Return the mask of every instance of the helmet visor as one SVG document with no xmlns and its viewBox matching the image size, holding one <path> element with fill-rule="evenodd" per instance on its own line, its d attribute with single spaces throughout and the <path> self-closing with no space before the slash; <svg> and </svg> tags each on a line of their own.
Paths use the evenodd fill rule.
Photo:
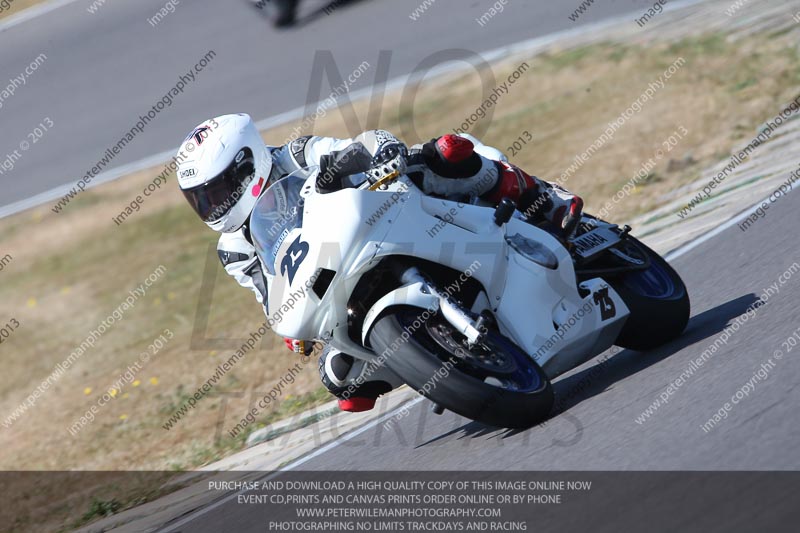
<svg viewBox="0 0 800 533">
<path fill-rule="evenodd" d="M 225 170 L 199 186 L 182 190 L 183 194 L 203 221 L 208 223 L 215 222 L 227 215 L 246 191 L 247 187 L 255 175 L 255 165 L 252 151 L 248 148 L 243 148 Z"/>
</svg>

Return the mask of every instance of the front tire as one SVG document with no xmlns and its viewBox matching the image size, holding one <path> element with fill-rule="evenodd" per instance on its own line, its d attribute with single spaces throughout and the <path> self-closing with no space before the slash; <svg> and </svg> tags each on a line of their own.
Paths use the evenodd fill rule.
<svg viewBox="0 0 800 533">
<path fill-rule="evenodd" d="M 412 307 L 393 308 L 375 324 L 370 334 L 370 342 L 375 352 L 384 359 L 386 365 L 413 388 L 436 403 L 458 414 L 491 426 L 511 428 L 527 428 L 544 420 L 550 412 L 554 400 L 552 386 L 541 368 L 524 351 L 498 332 L 489 330 L 483 343 L 466 351 L 465 338 L 437 314 L 427 317 L 429 313 L 421 309 Z"/>
</svg>

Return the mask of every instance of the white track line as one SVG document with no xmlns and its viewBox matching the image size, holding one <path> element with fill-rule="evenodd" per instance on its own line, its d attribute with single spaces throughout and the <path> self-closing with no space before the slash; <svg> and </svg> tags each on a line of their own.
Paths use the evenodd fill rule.
<svg viewBox="0 0 800 533">
<path fill-rule="evenodd" d="M 569 29 L 499 47 L 479 54 L 485 61 L 490 62 L 554 43 L 558 40 L 609 27 L 627 20 L 641 11 L 636 11 Z M 118 179 L 126 175 L 166 163 L 178 151 L 179 145 L 170 150 L 129 163 L 100 174 L 88 185 L 87 190 L 104 183 Z M 452 61 L 419 75 L 407 74 L 396 77 L 386 82 L 384 93 L 392 91 L 427 78 L 468 71 L 473 67 L 461 61 Z M 65 196 L 78 180 L 53 188 L 23 200 L 4 206 L 0 206 L 0 219 Z M 311 106 L 304 106 L 256 121 L 256 126 L 261 131 L 299 119 L 305 116 L 306 109 L 317 109 L 324 103 L 321 101 Z M 40 10 L 18 21 L 9 20 L 6 25 L 10 22 L 21 23 L 77 0 L 53 0 L 52 2 L 31 8 L 11 17 L 13 19 L 23 16 L 29 11 Z M 347 94 L 351 103 L 371 96 L 374 87 L 367 87 Z M 667 4 L 663 11 L 674 11 L 700 2 L 703 0 L 684 0 Z M 0 22 L 0 31 L 5 28 Z"/>
<path fill-rule="evenodd" d="M 103 173 L 94 178 L 87 190 L 100 185 L 152 167 L 163 166 L 178 152 L 178 146 L 173 150 L 166 151 L 134 162 L 125 164 Z M 0 207 L 0 219 L 60 198 L 67 194 L 70 189 L 75 187 L 75 181 L 70 183 L 48 190 L 25 199 Z M 67 205 L 62 211 L 69 209 Z"/>
<path fill-rule="evenodd" d="M 405 403 L 393 410 L 357 429 L 350 432 L 303 457 L 278 470 L 256 479 L 257 482 L 265 481 L 277 477 L 282 473 L 293 469 L 313 459 L 371 429 L 386 420 L 397 415 L 401 411 L 422 402 L 423 398 L 419 397 Z M 159 531 L 159 533 L 167 533 L 173 531 L 182 526 L 194 521 L 198 517 L 215 509 L 238 497 L 239 495 L 250 491 L 243 489 L 223 498 L 191 514 Z"/>
<path fill-rule="evenodd" d="M 693 240 L 682 245 L 664 256 L 667 261 L 671 261 L 678 258 L 702 244 L 708 241 L 748 217 L 752 215 L 755 210 L 765 202 L 769 202 L 769 198 L 774 192 L 770 195 L 749 207 L 737 215 L 716 227 L 712 230 Z M 792 187 L 789 192 L 782 196 L 787 196 L 793 191 Z"/>
</svg>

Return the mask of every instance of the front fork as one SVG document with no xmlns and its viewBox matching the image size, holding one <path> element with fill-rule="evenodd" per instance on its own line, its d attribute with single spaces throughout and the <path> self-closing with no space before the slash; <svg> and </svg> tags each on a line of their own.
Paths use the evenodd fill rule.
<svg viewBox="0 0 800 533">
<path fill-rule="evenodd" d="M 485 335 L 487 317 L 482 315 L 475 319 L 465 310 L 461 304 L 454 299 L 450 293 L 445 290 L 441 290 L 427 279 L 416 267 L 409 267 L 399 276 L 404 285 L 420 283 L 423 288 L 438 298 L 438 307 L 445 319 L 462 334 L 466 337 L 470 347 L 482 341 Z"/>
<path fill-rule="evenodd" d="M 443 317 L 459 332 L 464 335 L 470 346 L 482 342 L 488 324 L 492 322 L 493 317 L 481 315 L 477 317 L 457 301 L 450 286 L 442 290 L 415 266 L 395 264 L 391 270 L 395 279 L 400 281 L 400 286 L 385 294 L 372 304 L 361 323 L 361 344 L 367 346 L 368 336 L 377 319 L 388 309 L 399 306 L 408 306 L 424 309 L 429 313 L 441 311 Z"/>
</svg>

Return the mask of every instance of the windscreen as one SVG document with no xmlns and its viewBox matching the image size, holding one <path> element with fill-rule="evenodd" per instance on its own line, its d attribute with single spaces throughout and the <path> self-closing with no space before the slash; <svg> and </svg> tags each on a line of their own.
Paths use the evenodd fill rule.
<svg viewBox="0 0 800 533">
<path fill-rule="evenodd" d="M 308 177 L 312 174 L 312 169 L 298 171 L 272 184 L 260 197 L 250 217 L 250 230 L 257 253 L 268 272 L 272 275 L 276 274 L 275 269 L 276 255 L 281 245 L 292 230 L 302 226 L 304 203 L 300 193 Z"/>
</svg>

